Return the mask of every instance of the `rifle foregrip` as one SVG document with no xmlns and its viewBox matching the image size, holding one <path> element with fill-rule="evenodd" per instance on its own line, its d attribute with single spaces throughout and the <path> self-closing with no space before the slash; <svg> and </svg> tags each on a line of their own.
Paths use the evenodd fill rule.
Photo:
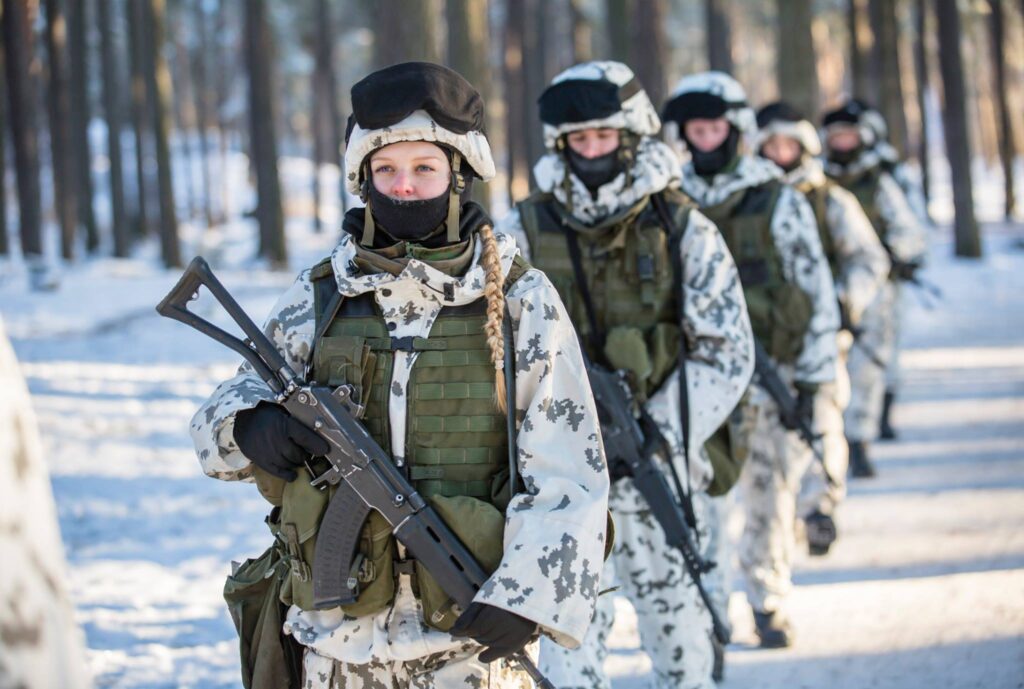
<svg viewBox="0 0 1024 689">
<path fill-rule="evenodd" d="M 322 520 L 314 553 L 313 574 L 313 607 L 319 610 L 354 604 L 359 596 L 359 587 L 352 571 L 363 526 L 371 509 L 355 492 L 347 482 L 342 481 L 330 502 Z"/>
</svg>

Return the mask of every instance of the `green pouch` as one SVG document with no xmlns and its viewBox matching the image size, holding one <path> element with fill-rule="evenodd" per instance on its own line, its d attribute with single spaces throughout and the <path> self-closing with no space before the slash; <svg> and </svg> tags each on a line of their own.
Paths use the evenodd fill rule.
<svg viewBox="0 0 1024 689">
<path fill-rule="evenodd" d="M 613 369 L 627 371 L 639 389 L 644 389 L 647 380 L 654 368 L 643 332 L 638 328 L 626 326 L 616 326 L 608 332 L 604 347 L 604 352 L 607 362 Z"/>
<path fill-rule="evenodd" d="M 351 335 L 322 336 L 314 351 L 314 369 L 317 373 L 317 383 L 333 387 L 348 384 L 354 387 L 353 399 L 358 399 L 363 406 L 368 404 L 376 361 L 376 356 L 364 337 Z"/>
<path fill-rule="evenodd" d="M 746 453 L 733 446 L 729 431 L 728 424 L 723 424 L 703 446 L 707 452 L 714 471 L 714 477 L 707 491 L 710 496 L 717 497 L 727 494 L 737 482 L 739 478 L 746 459 Z"/>
<path fill-rule="evenodd" d="M 652 363 L 652 369 L 648 381 L 650 391 L 658 390 L 668 375 L 678 364 L 680 353 L 680 328 L 676 324 L 663 322 L 655 325 L 648 336 L 649 342 L 649 350 Z"/>
<path fill-rule="evenodd" d="M 245 689 L 298 689 L 301 685 L 303 648 L 292 636 L 283 634 L 282 627 L 286 608 L 279 600 L 280 588 L 288 576 L 288 563 L 277 543 L 257 558 L 247 560 L 226 580 L 223 594 L 239 636 L 242 682 Z"/>
<path fill-rule="evenodd" d="M 481 500 L 467 496 L 449 497 L 435 495 L 430 498 L 430 504 L 488 574 L 493 573 L 501 562 L 504 548 L 504 531 L 505 517 L 497 508 Z M 459 616 L 453 602 L 427 570 L 417 561 L 415 565 L 415 582 L 414 587 L 423 607 L 424 620 L 427 625 L 441 631 L 448 631 Z"/>
<path fill-rule="evenodd" d="M 771 309 L 771 317 L 773 325 L 771 343 L 766 343 L 773 358 L 778 362 L 791 363 L 797 359 L 803 348 L 804 340 L 813 312 L 813 307 L 810 297 L 797 286 L 787 283 L 774 291 Z"/>
<path fill-rule="evenodd" d="M 254 480 L 261 495 L 273 506 L 280 507 L 282 503 L 284 490 L 287 483 L 284 479 L 279 478 L 259 467 L 254 464 Z"/>
</svg>

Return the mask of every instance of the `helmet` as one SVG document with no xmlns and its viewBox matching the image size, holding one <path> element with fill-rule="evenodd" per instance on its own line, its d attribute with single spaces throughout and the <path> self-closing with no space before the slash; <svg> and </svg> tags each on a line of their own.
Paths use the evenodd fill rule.
<svg viewBox="0 0 1024 689">
<path fill-rule="evenodd" d="M 721 71 L 707 71 L 682 78 L 672 92 L 662 111 L 663 119 L 677 124 L 681 131 L 684 124 L 691 119 L 714 119 L 723 117 L 728 121 L 743 135 L 752 136 L 756 133 L 757 125 L 753 109 L 748 105 L 744 89 L 733 77 Z"/>
<path fill-rule="evenodd" d="M 888 136 L 888 130 L 886 122 L 881 113 L 860 99 L 852 98 L 847 101 L 837 108 L 828 112 L 823 117 L 821 139 L 827 138 L 827 133 L 832 127 L 843 126 L 851 126 L 857 129 L 864 146 L 868 148 L 885 141 Z"/>
<path fill-rule="evenodd" d="M 759 129 L 752 142 L 755 149 L 759 149 L 768 139 L 775 135 L 779 135 L 793 139 L 799 142 L 806 154 L 813 156 L 819 155 L 821 151 L 821 144 L 818 133 L 813 124 L 787 102 L 779 101 L 763 107 L 757 112 L 756 121 Z"/>
</svg>

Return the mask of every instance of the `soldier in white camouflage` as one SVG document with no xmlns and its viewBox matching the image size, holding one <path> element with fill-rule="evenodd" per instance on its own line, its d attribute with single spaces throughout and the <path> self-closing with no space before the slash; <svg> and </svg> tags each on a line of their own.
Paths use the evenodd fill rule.
<svg viewBox="0 0 1024 689">
<path fill-rule="evenodd" d="M 811 206 L 802 194 L 783 181 L 784 172 L 770 161 L 745 153 L 744 142 L 756 133 L 755 115 L 740 84 L 726 73 L 710 71 L 682 78 L 663 109 L 663 119 L 672 125 L 672 138 L 684 144 L 691 157 L 682 167 L 682 188 L 718 227 L 736 261 L 754 333 L 799 402 L 792 418 L 783 418 L 776 404 L 755 380 L 729 423 L 733 455 L 747 458 L 739 482 L 739 503 L 745 517 L 739 559 L 762 647 L 779 647 L 791 644 L 792 631 L 784 603 L 792 587 L 791 566 L 795 544 L 796 501 L 802 478 L 813 458 L 810 450 L 794 431 L 800 418 L 812 422 L 815 398 L 821 385 L 834 381 L 837 355 L 836 338 L 839 319 L 833 279 L 823 252 Z"/>
<path fill-rule="evenodd" d="M 92 686 L 86 666 L 83 635 L 75 620 L 67 582 L 67 570 L 48 470 L 28 389 L 0 319 L 0 436 L 0 552 L 4 553 L 0 580 L 0 687 L 32 689 L 85 689 Z"/>
<path fill-rule="evenodd" d="M 484 107 L 478 93 L 454 71 L 428 63 L 404 63 L 374 73 L 352 87 L 353 112 L 346 139 L 347 190 L 361 195 L 367 205 L 345 215 L 343 237 L 329 258 L 301 274 L 273 309 L 263 328 L 291 366 L 322 385 L 351 385 L 368 431 L 492 575 L 467 610 L 457 610 L 420 565 L 396 543 L 372 512 L 363 529 L 359 564 L 352 574 L 362 584 L 356 604 L 320 610 L 311 605 L 311 556 L 326 497 L 310 486 L 310 470 L 317 471 L 318 437 L 272 403 L 273 395 L 247 365 L 217 389 L 192 420 L 192 433 L 204 472 L 223 480 L 254 481 L 274 505 L 278 537 L 286 546 L 290 575 L 280 594 L 288 609 L 282 628 L 302 646 L 304 689 L 395 687 L 528 687 L 529 678 L 502 659 L 525 648 L 534 653 L 537 633 L 571 648 L 582 643 L 594 611 L 605 554 L 608 480 L 598 422 L 575 332 L 559 296 L 545 276 L 522 261 L 512 237 L 494 233 L 484 210 L 467 199 L 470 176 L 492 179 L 495 167 L 483 128 Z M 514 439 L 507 431 L 505 391 L 514 394 Z M 513 364 L 505 366 L 506 347 L 514 350 Z"/>
<path fill-rule="evenodd" d="M 838 534 L 834 518 L 836 508 L 845 495 L 848 452 L 843 423 L 843 412 L 849 401 L 849 380 L 846 363 L 849 348 L 853 341 L 850 329 L 857 330 L 865 311 L 887 280 L 890 267 L 887 255 L 855 196 L 826 177 L 820 161 L 821 143 L 815 126 L 788 103 L 776 102 L 763 107 L 757 114 L 758 132 L 753 142 L 753 149 L 783 169 L 786 181 L 804 194 L 813 208 L 824 252 L 834 278 L 844 329 L 839 335 L 836 382 L 822 384 L 815 401 L 815 432 L 821 435 L 827 475 L 819 462 L 812 463 L 803 481 L 798 511 L 803 519 L 810 553 L 814 555 L 825 555 Z"/>
<path fill-rule="evenodd" d="M 676 471 L 697 515 L 699 546 L 708 548 L 706 489 L 714 475 L 702 445 L 726 419 L 747 386 L 753 370 L 751 331 L 735 266 L 719 232 L 678 189 L 679 160 L 670 148 L 655 138 L 661 121 L 631 69 L 618 62 L 587 62 L 570 68 L 556 76 L 539 101 L 547 152 L 533 167 L 538 191 L 516 205 L 499 227 L 518 236 L 521 247 L 556 285 L 593 363 L 622 372 L 636 401 L 650 414 L 671 449 L 671 457 L 655 456 L 661 471 Z M 664 533 L 628 475 L 614 474 L 610 503 L 616 526 L 616 544 L 602 580 L 604 586 L 618 586 L 637 612 L 642 648 L 652 660 L 655 687 L 711 688 L 713 654 L 710 616 L 685 568 L 679 552 L 667 546 Z M 596 618 L 581 648 L 572 651 L 542 640 L 541 665 L 560 689 L 607 689 L 611 684 L 602 669 L 615 610 L 610 596 L 600 598 Z M 679 376 L 681 333 L 685 340 L 685 385 L 689 410 L 688 450 L 685 454 Z M 675 297 L 677 284 L 671 252 L 677 253 L 684 283 L 682 310 Z M 579 273 L 573 265 L 571 242 L 580 250 Z"/>
<path fill-rule="evenodd" d="M 892 267 L 890 279 L 865 311 L 856 345 L 850 352 L 851 401 L 844 416 L 849 447 L 851 472 L 854 476 L 869 477 L 876 474 L 867 445 L 880 436 L 895 437 L 888 419 L 898 390 L 898 344 L 902 289 L 900 283 L 915 279 L 915 273 L 923 264 L 927 247 L 926 229 L 904 190 L 894 177 L 884 141 L 885 123 L 880 114 L 855 98 L 828 113 L 823 118 L 822 139 L 825 143 L 825 173 L 856 196 L 888 253 Z"/>
</svg>

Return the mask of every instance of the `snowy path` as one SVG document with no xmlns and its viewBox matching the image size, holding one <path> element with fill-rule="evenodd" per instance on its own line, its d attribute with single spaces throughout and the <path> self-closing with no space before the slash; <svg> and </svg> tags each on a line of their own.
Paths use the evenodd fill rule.
<svg viewBox="0 0 1024 689">
<path fill-rule="evenodd" d="M 751 647 L 752 633 L 741 595 L 734 596 L 733 614 L 738 643 L 731 648 L 725 688 L 985 687 L 991 689 L 1024 687 L 1024 279 L 1024 251 L 1001 234 L 988 240 L 989 257 L 982 265 L 937 258 L 927 275 L 945 288 L 948 297 L 934 313 L 912 308 L 904 363 L 906 387 L 897 416 L 904 438 L 878 450 L 881 478 L 856 485 L 842 515 L 843 537 L 828 559 L 800 563 L 794 609 L 799 636 L 795 649 L 765 653 Z M 77 604 L 98 686 L 138 689 L 164 687 L 238 688 L 234 632 L 219 594 L 230 560 L 258 554 L 267 544 L 261 520 L 265 507 L 253 488 L 210 480 L 201 475 L 186 432 L 187 420 L 198 404 L 236 365 L 231 354 L 180 325 L 145 314 L 177 277 L 140 266 L 100 262 L 68 275 L 61 293 L 32 296 L 12 281 L 0 286 L 0 308 L 30 384 L 48 450 Z M 609 667 L 617 689 L 643 686 L 648 661 L 637 651 L 628 606 L 624 606 Z M 229 272 L 222 276 L 252 314 L 266 313 L 291 276 Z M 948 254 L 948 243 L 935 247 L 936 256 Z"/>
</svg>

